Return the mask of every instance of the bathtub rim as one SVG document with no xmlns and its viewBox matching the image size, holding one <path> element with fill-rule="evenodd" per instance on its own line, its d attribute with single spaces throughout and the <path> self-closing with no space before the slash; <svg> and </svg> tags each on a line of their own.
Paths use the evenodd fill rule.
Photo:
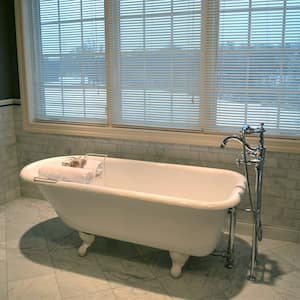
<svg viewBox="0 0 300 300">
<path fill-rule="evenodd" d="M 148 193 L 122 189 L 108 187 L 102 186 L 98 186 L 91 184 L 72 183 L 72 182 L 59 181 L 51 183 L 49 182 L 40 182 L 34 181 L 38 174 L 31 174 L 37 170 L 38 166 L 44 162 L 48 162 L 50 161 L 64 159 L 71 156 L 78 156 L 76 155 L 71 155 L 67 156 L 59 156 L 43 159 L 29 164 L 22 168 L 19 176 L 25 181 L 39 185 L 56 186 L 60 188 L 73 189 L 77 189 L 81 191 L 85 191 L 128 198 L 132 198 L 141 201 L 156 203 L 161 203 L 167 205 L 197 209 L 216 210 L 222 210 L 234 207 L 240 202 L 241 196 L 244 192 L 246 187 L 246 180 L 244 176 L 237 172 L 230 170 L 218 168 L 213 168 L 197 166 L 184 165 L 165 163 L 146 161 L 128 159 L 108 157 L 114 159 L 158 164 L 162 166 L 166 165 L 176 167 L 199 168 L 208 170 L 211 172 L 221 172 L 234 175 L 235 177 L 239 177 L 236 184 L 229 197 L 221 201 L 203 201 L 199 202 L 198 200 L 189 199 L 178 197 L 161 195 L 152 193 Z"/>
</svg>

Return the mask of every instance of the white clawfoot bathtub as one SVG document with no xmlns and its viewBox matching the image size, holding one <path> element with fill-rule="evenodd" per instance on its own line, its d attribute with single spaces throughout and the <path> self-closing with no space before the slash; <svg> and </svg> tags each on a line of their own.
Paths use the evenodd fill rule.
<svg viewBox="0 0 300 300">
<path fill-rule="evenodd" d="M 245 188 L 245 178 L 241 174 L 228 170 L 141 161 L 114 158 L 92 157 L 98 160 L 105 160 L 104 173 L 100 183 L 94 184 L 86 184 L 38 179 L 40 166 L 47 164 L 60 165 L 69 157 L 56 157 L 35 162 L 23 168 L 20 175 L 24 180 L 36 183 L 44 196 L 53 206 L 60 218 L 68 225 L 78 231 L 83 242 L 78 252 L 81 256 L 85 255 L 88 248 L 94 241 L 94 236 L 98 235 L 161 249 L 168 250 L 172 259 L 171 276 L 176 277 L 180 276 L 182 268 L 190 255 L 197 256 L 206 256 L 214 250 L 220 237 L 227 210 L 237 205 Z"/>
</svg>

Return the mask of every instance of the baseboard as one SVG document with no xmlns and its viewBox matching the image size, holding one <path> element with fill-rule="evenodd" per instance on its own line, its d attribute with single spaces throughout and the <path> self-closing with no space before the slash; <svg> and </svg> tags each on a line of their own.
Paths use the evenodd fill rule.
<svg viewBox="0 0 300 300">
<path fill-rule="evenodd" d="M 300 243 L 300 231 L 294 230 L 288 228 L 276 227 L 267 225 L 263 225 L 263 237 L 265 238 L 277 240 L 287 241 L 292 242 L 296 242 Z M 252 228 L 253 230 L 252 224 L 240 222 L 237 222 L 236 231 L 237 234 L 249 235 L 250 237 L 252 234 Z"/>
<path fill-rule="evenodd" d="M 21 102 L 20 99 L 2 99 L 4 100 L 0 100 L 0 107 L 7 106 L 20 105 Z"/>
</svg>

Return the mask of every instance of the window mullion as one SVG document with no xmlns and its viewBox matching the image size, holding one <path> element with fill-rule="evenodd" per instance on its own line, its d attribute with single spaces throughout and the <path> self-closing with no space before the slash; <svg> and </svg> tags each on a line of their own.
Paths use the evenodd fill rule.
<svg viewBox="0 0 300 300">
<path fill-rule="evenodd" d="M 86 119 L 86 94 L 85 79 L 85 75 L 83 71 L 84 66 L 82 66 L 82 60 L 81 58 L 80 71 L 81 82 L 83 97 L 83 102 L 84 116 Z M 84 43 L 84 38 L 83 17 L 83 5 L 82 0 L 80 0 L 80 21 L 81 39 L 81 55 L 84 55 L 85 57 L 85 51 L 86 51 Z"/>
<path fill-rule="evenodd" d="M 62 55 L 62 35 L 61 30 L 62 32 L 61 25 L 61 14 L 60 16 L 61 11 L 60 7 L 60 3 L 58 0 L 57 4 L 58 12 L 58 23 L 59 41 L 59 53 L 60 61 L 59 72 L 60 76 L 61 96 L 62 110 L 62 114 L 64 117 L 65 113 L 64 96 L 64 84 L 63 80 L 61 63 Z"/>
<path fill-rule="evenodd" d="M 40 62 L 43 54 L 42 53 L 42 41 L 41 32 L 40 11 L 40 6 L 39 2 L 33 2 L 32 4 L 34 7 L 36 14 L 37 14 L 36 19 L 39 25 L 38 27 L 34 27 L 32 28 L 33 34 L 32 38 L 38 40 L 38 43 L 34 43 L 32 42 L 34 49 L 34 55 L 39 57 L 38 62 Z M 43 89 L 39 88 L 38 90 L 34 88 L 35 97 L 33 98 L 38 99 L 44 103 L 41 105 L 35 105 L 35 108 L 34 119 L 36 119 L 36 115 L 37 113 L 39 117 L 45 115 L 46 105 L 44 94 L 44 87 Z M 37 86 L 41 86 L 40 81 L 41 83 L 41 64 L 39 63 L 33 63 L 32 66 L 34 70 L 34 74 L 36 75 L 36 82 L 39 82 Z M 31 18 L 34 18 L 31 10 Z M 34 62 L 34 59 L 31 61 Z"/>
<path fill-rule="evenodd" d="M 217 103 L 216 95 L 217 71 L 216 73 L 217 66 L 218 44 L 219 22 L 219 1 L 217 0 L 207 1 L 209 0 L 202 0 L 201 31 L 201 51 L 200 94 L 200 102 L 199 125 L 202 130 L 210 129 L 215 127 Z"/>
<path fill-rule="evenodd" d="M 282 82 L 284 75 L 284 67 L 283 69 L 284 63 L 284 58 L 283 60 L 284 55 L 283 52 L 284 52 L 286 36 L 286 31 L 287 11 L 287 0 L 283 0 L 283 4 L 282 13 L 283 13 L 282 20 L 282 27 L 281 46 L 281 50 L 282 52 L 280 56 L 280 81 Z M 284 101 L 285 96 L 283 91 L 281 87 L 280 91 L 282 94 L 282 96 L 278 103 L 277 120 L 277 128 L 281 129 L 280 128 L 281 118 L 282 105 L 281 105 Z"/>
<path fill-rule="evenodd" d="M 108 126 L 112 127 L 114 119 L 119 119 L 122 109 L 120 83 L 120 58 L 118 54 L 118 50 L 120 49 L 120 14 L 119 1 L 105 0 L 105 31 L 106 53 L 105 57 L 106 61 L 106 76 L 107 98 L 107 112 Z"/>
</svg>

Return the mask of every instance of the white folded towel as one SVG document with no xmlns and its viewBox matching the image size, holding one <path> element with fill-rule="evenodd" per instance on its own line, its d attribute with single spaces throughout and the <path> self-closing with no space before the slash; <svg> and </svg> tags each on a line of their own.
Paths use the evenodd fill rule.
<svg viewBox="0 0 300 300">
<path fill-rule="evenodd" d="M 88 169 L 70 167 L 66 166 L 59 166 L 47 164 L 45 164 L 39 168 L 39 176 L 46 179 L 61 181 L 80 183 L 88 184 L 92 183 L 93 179 L 94 179 L 94 175 L 92 171 Z"/>
</svg>

